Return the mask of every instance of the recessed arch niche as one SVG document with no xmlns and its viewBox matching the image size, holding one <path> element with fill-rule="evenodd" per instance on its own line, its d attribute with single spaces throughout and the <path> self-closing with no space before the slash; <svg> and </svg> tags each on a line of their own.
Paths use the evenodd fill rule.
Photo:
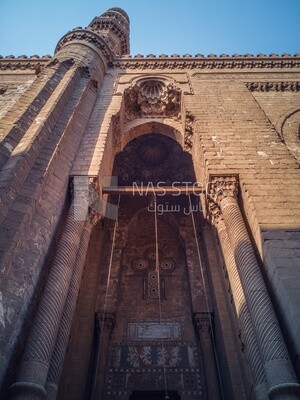
<svg viewBox="0 0 300 400">
<path fill-rule="evenodd" d="M 110 276 L 106 289 L 109 301 L 105 302 L 105 290 L 99 290 L 96 313 L 115 315 L 115 324 L 109 343 L 106 362 L 102 364 L 106 376 L 102 389 L 107 399 L 117 398 L 117 393 L 122 393 L 123 398 L 128 398 L 135 391 L 165 390 L 164 372 L 168 383 L 168 389 L 178 393 L 182 399 L 194 399 L 205 398 L 207 384 L 218 391 L 218 376 L 211 373 L 208 383 L 201 352 L 206 350 L 207 346 L 201 347 L 199 340 L 199 333 L 195 327 L 194 314 L 200 311 L 207 316 L 211 315 L 211 309 L 207 310 L 207 304 L 211 304 L 208 284 L 201 281 L 195 234 L 190 211 L 190 204 L 194 207 L 197 228 L 201 222 L 201 210 L 198 196 L 192 194 L 191 199 L 184 193 L 157 195 L 155 201 L 151 188 L 193 185 L 195 177 L 191 155 L 183 150 L 181 146 L 175 139 L 173 129 L 171 128 L 172 137 L 156 131 L 137 132 L 138 136 L 129 141 L 120 153 L 115 156 L 113 175 L 117 177 L 119 187 L 136 187 L 135 195 L 110 195 L 108 201 L 120 205 L 116 235 L 112 234 L 107 242 L 107 258 L 114 247 L 110 273 L 108 262 L 104 263 L 100 281 L 104 282 L 106 277 Z M 137 187 L 149 187 L 149 195 L 139 194 Z M 114 230 L 115 222 L 110 220 L 110 233 Z M 100 354 L 105 354 L 105 349 L 100 349 Z M 101 376 L 102 371 L 96 371 L 96 375 Z M 155 230 L 155 219 L 158 226 Z M 202 268 L 206 268 L 204 262 Z"/>
</svg>

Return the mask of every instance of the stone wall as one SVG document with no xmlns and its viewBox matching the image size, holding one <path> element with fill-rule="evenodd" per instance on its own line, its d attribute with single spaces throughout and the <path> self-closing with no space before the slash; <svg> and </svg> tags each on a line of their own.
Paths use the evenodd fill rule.
<svg viewBox="0 0 300 400">
<path fill-rule="evenodd" d="M 64 219 L 63 212 L 69 201 L 69 180 L 73 175 L 98 176 L 101 184 L 103 176 L 112 174 L 115 155 L 123 149 L 130 140 L 147 133 L 159 133 L 174 138 L 191 155 L 197 181 L 207 184 L 212 174 L 237 174 L 239 178 L 239 202 L 265 280 L 272 297 L 292 359 L 299 375 L 300 327 L 299 237 L 300 221 L 299 190 L 299 117 L 300 101 L 299 88 L 300 72 L 299 57 L 260 57 L 204 58 L 200 57 L 116 58 L 105 74 L 97 51 L 77 44 L 64 49 L 46 66 L 47 59 L 37 68 L 37 60 L 25 71 L 13 61 L 3 69 L 0 90 L 1 169 L 0 174 L 1 198 L 1 279 L 0 294 L 1 354 L 0 375 L 6 386 L 12 380 L 28 326 L 26 319 L 35 308 L 42 283 L 47 274 Z M 72 385 L 80 378 L 75 366 L 81 364 L 80 397 L 85 389 L 84 376 L 88 375 L 89 353 L 91 347 L 94 312 L 103 307 L 103 299 L 94 307 L 99 274 L 100 256 L 95 233 L 87 262 L 63 375 L 66 386 L 61 391 L 63 398 L 73 398 Z M 227 300 L 226 304 L 220 304 L 225 290 L 220 263 L 215 257 L 215 246 L 209 230 L 205 234 L 206 260 L 211 270 L 208 278 L 213 289 L 212 301 L 216 310 L 216 325 L 218 329 L 218 350 L 224 354 L 222 366 L 230 362 L 230 380 L 241 364 L 246 366 L 226 390 L 237 398 L 251 396 L 251 381 L 244 356 L 232 343 L 232 336 L 237 334 L 236 322 Z M 136 90 L 142 79 L 162 81 L 163 95 L 175 93 L 174 108 L 170 112 L 170 100 L 165 100 L 164 108 L 140 108 L 129 115 L 125 98 L 126 90 Z M 121 319 L 130 308 L 131 300 L 124 293 L 120 308 L 116 297 L 109 298 L 109 312 L 117 313 Z M 174 278 L 173 287 L 186 296 L 187 272 L 182 272 L 181 278 Z M 181 321 L 191 327 L 183 341 L 193 341 L 192 322 Z M 115 332 L 114 342 L 121 344 L 124 330 Z M 194 282 L 194 304 L 200 303 L 197 283 Z M 131 289 L 125 275 L 115 276 Z M 75 64 L 72 58 L 81 57 L 84 62 Z M 189 309 L 187 297 L 184 305 L 177 303 L 183 309 Z M 210 223 L 203 201 L 204 218 Z M 103 277 L 99 287 L 99 293 L 104 290 Z M 184 268 L 193 272 L 188 260 Z M 88 62 L 92 65 L 90 71 L 85 67 Z M 149 319 L 153 318 L 148 307 Z"/>
</svg>

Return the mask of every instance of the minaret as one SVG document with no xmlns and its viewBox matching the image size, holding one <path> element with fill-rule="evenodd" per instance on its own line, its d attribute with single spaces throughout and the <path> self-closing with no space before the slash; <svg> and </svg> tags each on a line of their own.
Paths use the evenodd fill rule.
<svg viewBox="0 0 300 400">
<path fill-rule="evenodd" d="M 122 56 L 130 53 L 129 37 L 129 18 L 126 12 L 119 8 L 111 8 L 106 12 L 99 17 L 94 18 L 90 24 L 89 23 L 89 28 L 97 32 L 100 36 L 104 37 L 107 42 L 113 50 L 114 55 Z"/>
<path fill-rule="evenodd" d="M 43 118 L 47 121 L 36 135 L 41 138 L 40 142 L 50 135 L 59 119 L 63 115 L 66 104 L 72 105 L 72 118 L 60 125 L 61 132 L 67 136 L 73 134 L 75 125 L 79 132 L 76 138 L 76 145 L 69 156 L 74 160 L 80 139 L 84 135 L 85 127 L 84 119 L 88 120 L 97 97 L 97 88 L 101 83 L 108 67 L 113 58 L 129 52 L 129 19 L 126 13 L 118 8 L 112 8 L 99 17 L 95 18 L 86 29 L 76 28 L 62 37 L 58 43 L 53 58 L 43 71 L 44 79 L 50 74 L 55 90 L 49 90 L 49 98 L 41 102 L 48 111 L 43 113 Z M 79 244 L 84 232 L 87 244 L 91 228 L 74 217 L 74 199 L 71 192 L 71 200 L 66 221 L 52 263 L 47 281 L 38 305 L 36 314 L 32 322 L 18 369 L 15 382 L 10 388 L 11 400 L 41 400 L 47 397 L 46 385 L 50 364 L 63 315 L 64 315 L 64 328 L 67 333 L 66 321 L 72 321 L 72 315 L 65 315 L 67 299 L 76 303 L 77 295 L 68 296 L 73 278 Z M 67 186 L 70 171 L 66 169 L 64 177 Z M 34 153 L 30 158 L 31 163 L 28 167 L 28 173 L 34 162 Z M 58 350 L 64 355 L 65 350 L 64 343 Z M 20 159 L 15 167 L 21 167 L 24 160 Z M 69 310 L 75 309 L 75 304 L 67 304 Z M 63 206 L 64 199 L 58 203 L 58 209 Z M 61 365 L 56 365 L 56 372 L 61 370 Z M 76 104 L 70 99 L 77 98 Z M 26 132 L 26 126 L 20 128 Z M 58 218 L 59 211 L 53 218 Z M 29 156 L 32 148 L 28 148 Z M 61 148 L 62 154 L 65 149 Z"/>
<path fill-rule="evenodd" d="M 88 67 L 92 73 L 93 79 L 102 78 L 110 61 L 116 56 L 121 56 L 125 54 L 129 54 L 130 49 L 129 40 L 129 18 L 126 12 L 119 8 L 112 8 L 103 14 L 93 19 L 87 28 L 76 28 L 64 35 L 59 41 L 55 50 L 55 59 L 62 61 L 70 58 L 80 65 Z"/>
</svg>

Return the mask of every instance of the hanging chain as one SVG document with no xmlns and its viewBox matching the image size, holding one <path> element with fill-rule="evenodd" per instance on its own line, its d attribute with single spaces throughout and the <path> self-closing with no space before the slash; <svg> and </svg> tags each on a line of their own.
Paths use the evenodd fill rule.
<svg viewBox="0 0 300 400">
<path fill-rule="evenodd" d="M 103 332 L 105 317 L 106 312 L 108 297 L 108 291 L 110 282 L 112 266 L 113 257 L 114 253 L 115 241 L 116 237 L 116 233 L 118 226 L 118 213 L 117 211 L 116 219 L 114 225 L 113 235 L 112 242 L 110 258 L 109 265 L 107 280 L 106 285 L 105 299 L 104 306 L 103 316 L 102 327 L 101 326 Z M 119 210 L 120 200 L 120 194 L 118 197 L 118 208 Z M 101 341 L 101 336 L 100 339 Z"/>
<path fill-rule="evenodd" d="M 201 275 L 205 298 L 207 310 L 211 335 L 213 346 L 217 370 L 220 386 L 221 391 L 222 399 L 224 399 L 224 394 L 221 382 L 221 376 L 220 369 L 218 361 L 216 346 L 215 340 L 213 332 L 213 327 L 208 298 L 208 292 L 207 288 L 204 274 L 204 270 L 201 258 L 198 240 L 197 237 L 196 227 L 195 223 L 194 214 L 191 201 L 191 196 L 189 193 L 189 200 L 190 214 L 192 218 L 193 229 L 194 233 L 195 240 L 197 252 Z"/>
<path fill-rule="evenodd" d="M 157 214 L 157 210 L 156 195 L 154 192 L 154 207 L 155 211 L 154 215 L 155 219 L 155 240 L 156 248 L 155 246 L 156 252 L 156 267 L 157 281 L 158 291 L 159 313 L 159 322 L 161 326 L 162 321 L 162 317 L 161 296 L 160 274 L 159 264 L 158 243 L 158 231 Z M 168 393 L 167 382 L 166 368 L 165 361 L 165 350 L 163 336 L 161 339 L 161 346 L 163 365 L 164 382 L 165 388 L 165 400 L 169 399 Z"/>
<path fill-rule="evenodd" d="M 105 322 L 105 318 L 107 306 L 108 296 L 108 292 L 110 281 L 111 275 L 112 265 L 114 250 L 115 245 L 116 233 L 118 226 L 118 213 L 117 211 L 116 219 L 114 225 L 113 235 L 112 242 L 110 257 L 106 286 L 105 299 L 104 304 L 102 322 L 101 320 L 100 335 L 98 349 L 101 350 L 102 341 L 104 330 Z M 97 378 L 96 374 L 93 384 L 91 399 L 93 399 L 94 395 L 95 386 Z M 96 362 L 95 371 L 97 375 L 98 370 L 99 366 L 99 353 Z M 118 208 L 119 210 L 120 200 L 120 194 L 118 197 Z"/>
</svg>

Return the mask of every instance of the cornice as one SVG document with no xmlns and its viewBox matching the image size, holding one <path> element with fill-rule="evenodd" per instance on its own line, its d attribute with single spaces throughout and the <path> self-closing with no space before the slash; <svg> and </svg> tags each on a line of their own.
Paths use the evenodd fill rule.
<svg viewBox="0 0 300 400">
<path fill-rule="evenodd" d="M 43 67 L 51 60 L 52 56 L 47 55 L 40 57 L 35 55 L 29 57 L 21 55 L 23 56 L 16 57 L 12 56 L 8 56 L 4 58 L 0 55 L 0 71 L 27 71 L 29 70 L 33 72 L 36 71 L 37 67 Z"/>
<path fill-rule="evenodd" d="M 294 55 L 273 55 L 267 56 L 263 55 L 253 56 L 244 56 L 234 55 L 230 57 L 221 55 L 219 57 L 215 56 L 208 56 L 206 57 L 198 55 L 194 57 L 187 55 L 180 57 L 176 55 L 169 56 L 165 55 L 156 56 L 152 55 L 145 56 L 139 55 L 133 57 L 127 56 L 120 58 L 116 58 L 110 64 L 110 68 L 117 68 L 125 70 L 156 70 L 170 69 L 189 70 L 203 70 L 207 71 L 216 70 L 224 70 L 228 73 L 233 72 L 259 72 L 259 70 L 278 69 L 300 70 L 300 54 Z M 0 70 L 8 70 L 12 71 L 21 70 L 35 70 L 38 63 L 43 67 L 51 60 L 52 56 L 48 55 L 40 57 L 36 55 L 28 57 L 23 55 L 15 58 L 12 54 L 4 58 L 0 55 Z M 290 88 L 285 88 L 286 82 L 252 82 L 247 82 L 250 91 L 263 90 L 268 90 L 269 85 L 271 85 L 269 89 L 279 91 L 287 90 L 298 91 L 299 86 L 299 82 L 289 82 Z M 71 40 L 74 31 L 71 31 L 61 39 Z M 262 89 L 256 89 L 256 83 L 258 88 L 263 84 Z M 92 40 L 91 36 L 87 36 Z"/>
<path fill-rule="evenodd" d="M 220 70 L 224 69 L 229 70 L 245 70 L 268 69 L 272 69 L 276 68 L 283 69 L 291 69 L 300 68 L 300 54 L 290 55 L 286 54 L 282 55 L 273 55 L 267 56 L 262 54 L 257 56 L 247 55 L 232 55 L 231 57 L 227 55 L 220 55 L 219 57 L 215 55 L 209 55 L 205 57 L 202 55 L 197 55 L 193 57 L 190 55 L 185 55 L 181 57 L 177 55 L 171 55 L 170 57 L 164 54 L 157 57 L 151 54 L 146 57 L 139 55 L 133 57 L 129 56 L 114 59 L 111 67 L 129 70 L 134 69 L 151 69 L 185 69 L 192 70 L 196 69 L 201 70 Z"/>
<path fill-rule="evenodd" d="M 245 83 L 247 88 L 252 92 L 271 92 L 269 91 L 282 92 L 287 91 L 296 92 L 300 91 L 300 82 L 298 81 L 276 81 L 274 82 L 247 82 Z"/>
</svg>

